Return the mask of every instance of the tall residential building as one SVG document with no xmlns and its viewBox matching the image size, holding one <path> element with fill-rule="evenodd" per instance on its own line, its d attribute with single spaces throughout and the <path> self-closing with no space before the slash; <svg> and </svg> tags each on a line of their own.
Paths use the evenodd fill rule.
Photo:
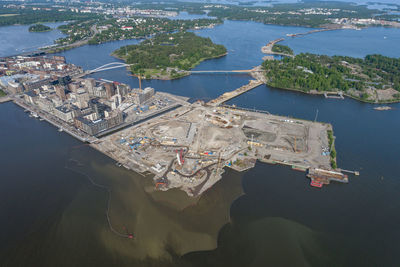
<svg viewBox="0 0 400 267">
<path fill-rule="evenodd" d="M 91 78 L 87 78 L 86 80 L 85 78 L 84 85 L 86 89 L 90 95 L 94 95 L 94 89 L 96 84 L 95 79 Z"/>
<path fill-rule="evenodd" d="M 140 92 L 137 93 L 134 100 L 136 104 L 141 105 L 148 100 L 154 95 L 154 88 L 148 87 L 146 88 Z"/>
<path fill-rule="evenodd" d="M 55 88 L 56 95 L 63 101 L 65 101 L 66 100 L 65 87 L 66 86 L 60 85 L 56 85 Z"/>
<path fill-rule="evenodd" d="M 115 87 L 113 83 L 108 83 L 108 82 L 103 85 L 106 90 L 106 95 L 109 100 L 115 93 Z"/>
</svg>

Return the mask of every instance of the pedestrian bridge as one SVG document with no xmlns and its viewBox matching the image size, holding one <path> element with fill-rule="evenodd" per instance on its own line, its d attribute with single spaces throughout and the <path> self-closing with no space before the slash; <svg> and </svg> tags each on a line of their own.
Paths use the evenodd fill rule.
<svg viewBox="0 0 400 267">
<path fill-rule="evenodd" d="M 121 62 L 113 62 L 101 66 L 96 68 L 92 70 L 87 71 L 88 74 L 104 71 L 119 68 L 128 67 L 134 64 L 128 64 Z M 200 70 L 186 71 L 193 74 L 200 73 L 198 74 L 205 73 L 243 73 L 260 72 L 261 70 L 250 69 L 248 70 Z"/>
</svg>

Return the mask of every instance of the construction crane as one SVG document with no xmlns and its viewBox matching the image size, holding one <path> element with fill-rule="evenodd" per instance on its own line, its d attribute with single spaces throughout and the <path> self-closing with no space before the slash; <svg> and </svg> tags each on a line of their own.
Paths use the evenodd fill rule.
<svg viewBox="0 0 400 267">
<path fill-rule="evenodd" d="M 142 77 L 141 75 L 133 74 L 132 75 L 132 76 L 137 77 L 139 81 L 139 89 L 141 90 L 142 89 L 141 85 L 141 81 Z"/>
</svg>

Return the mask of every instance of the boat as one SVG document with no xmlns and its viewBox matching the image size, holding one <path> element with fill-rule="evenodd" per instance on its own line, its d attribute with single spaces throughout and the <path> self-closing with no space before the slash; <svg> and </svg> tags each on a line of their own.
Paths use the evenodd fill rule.
<svg viewBox="0 0 400 267">
<path fill-rule="evenodd" d="M 322 188 L 323 184 L 322 182 L 314 180 L 311 180 L 311 181 L 310 185 L 314 187 L 321 188 Z"/>
<path fill-rule="evenodd" d="M 374 107 L 374 110 L 383 111 L 387 110 L 391 110 L 392 108 L 389 106 L 377 106 L 379 107 Z"/>
<path fill-rule="evenodd" d="M 63 132 L 63 129 L 61 128 L 58 129 L 59 132 Z"/>
<path fill-rule="evenodd" d="M 31 117 L 38 118 L 39 117 L 37 113 L 33 112 L 32 113 L 31 111 L 29 116 Z"/>
</svg>

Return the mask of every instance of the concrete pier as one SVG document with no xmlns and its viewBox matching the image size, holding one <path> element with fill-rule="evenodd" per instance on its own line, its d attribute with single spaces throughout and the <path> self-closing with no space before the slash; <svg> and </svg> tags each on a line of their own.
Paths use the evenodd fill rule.
<svg viewBox="0 0 400 267">
<path fill-rule="evenodd" d="M 208 105 L 215 106 L 217 106 L 225 102 L 238 96 L 255 88 L 261 85 L 264 82 L 257 80 L 250 80 L 249 83 L 233 91 L 227 92 L 217 98 L 212 100 L 208 102 Z"/>
</svg>

